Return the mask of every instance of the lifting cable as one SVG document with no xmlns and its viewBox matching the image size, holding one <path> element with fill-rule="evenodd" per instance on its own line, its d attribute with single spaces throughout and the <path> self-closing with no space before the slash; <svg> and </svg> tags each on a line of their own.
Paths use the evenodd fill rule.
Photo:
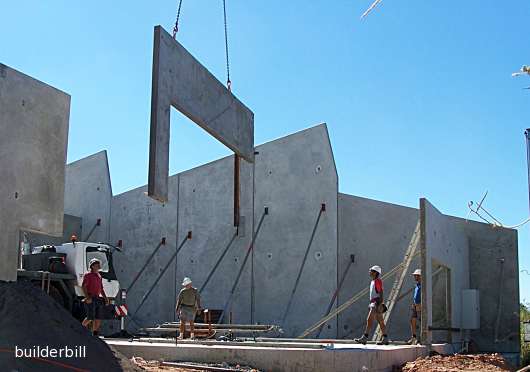
<svg viewBox="0 0 530 372">
<path fill-rule="evenodd" d="M 173 33 L 172 35 L 174 39 L 176 39 L 176 35 L 178 31 L 178 25 L 180 17 L 181 12 L 182 2 L 184 0 L 180 0 L 179 2 L 176 19 L 175 25 L 173 29 Z"/>
<path fill-rule="evenodd" d="M 229 59 L 228 38 L 227 18 L 226 13 L 226 0 L 223 0 L 223 5 L 224 25 L 225 47 L 226 60 L 227 80 L 227 88 L 230 92 L 231 90 L 230 70 Z"/>
</svg>

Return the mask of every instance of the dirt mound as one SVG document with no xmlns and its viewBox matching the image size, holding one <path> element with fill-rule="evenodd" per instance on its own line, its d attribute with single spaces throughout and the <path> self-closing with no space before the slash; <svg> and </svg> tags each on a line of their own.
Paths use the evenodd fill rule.
<svg viewBox="0 0 530 372">
<path fill-rule="evenodd" d="M 31 283 L 23 281 L 9 283 L 0 281 L 0 366 L 7 371 L 37 371 L 42 372 L 63 370 L 86 371 L 120 371 L 124 370 L 110 348 L 100 339 L 91 335 L 86 329 L 63 308 L 58 305 L 53 299 Z"/>
<path fill-rule="evenodd" d="M 400 370 L 404 372 L 426 372 L 437 371 L 441 372 L 456 371 L 509 371 L 513 370 L 506 361 L 500 354 L 479 354 L 475 355 L 461 355 L 443 356 L 439 355 L 425 358 L 419 358 L 415 361 L 406 363 Z"/>
</svg>

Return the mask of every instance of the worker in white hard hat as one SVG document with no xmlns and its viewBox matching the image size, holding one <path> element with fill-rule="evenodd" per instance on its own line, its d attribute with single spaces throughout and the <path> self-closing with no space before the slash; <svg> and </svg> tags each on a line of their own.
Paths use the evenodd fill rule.
<svg viewBox="0 0 530 372">
<path fill-rule="evenodd" d="M 413 291 L 413 295 L 411 307 L 410 326 L 412 337 L 408 340 L 408 344 L 414 345 L 418 344 L 418 339 L 416 335 L 416 327 L 418 320 L 421 320 L 421 269 L 416 269 L 412 274 L 414 278 L 415 282 L 415 286 Z"/>
<path fill-rule="evenodd" d="M 85 297 L 83 301 L 85 305 L 86 317 L 81 324 L 90 329 L 95 336 L 98 335 L 103 313 L 103 308 L 105 304 L 109 305 L 109 300 L 107 297 L 103 288 L 102 278 L 99 272 L 101 268 L 101 263 L 99 259 L 94 258 L 89 261 L 90 272 L 83 275 L 82 290 Z"/>
<path fill-rule="evenodd" d="M 369 305 L 369 311 L 363 336 L 354 339 L 354 341 L 363 344 L 367 342 L 374 320 L 378 321 L 382 334 L 382 340 L 378 341 L 377 345 L 388 345 L 389 343 L 383 316 L 383 314 L 386 310 L 386 306 L 384 305 L 383 292 L 383 283 L 381 278 L 382 270 L 380 266 L 376 265 L 369 268 L 369 274 L 371 279 L 369 297 L 370 300 Z"/>
<path fill-rule="evenodd" d="M 194 326 L 195 316 L 201 307 L 200 302 L 200 296 L 198 290 L 192 286 L 192 281 L 189 277 L 185 277 L 182 283 L 183 287 L 178 296 L 176 307 L 176 311 L 180 319 L 180 333 L 178 339 L 183 339 L 185 334 L 185 327 L 187 321 L 190 325 L 190 338 L 192 339 L 195 337 L 194 332 Z"/>
</svg>

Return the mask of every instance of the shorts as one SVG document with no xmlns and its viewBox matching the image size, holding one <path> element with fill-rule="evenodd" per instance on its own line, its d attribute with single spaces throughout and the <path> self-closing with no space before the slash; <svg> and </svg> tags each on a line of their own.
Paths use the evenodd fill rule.
<svg viewBox="0 0 530 372">
<path fill-rule="evenodd" d="M 181 305 L 180 308 L 179 312 L 179 316 L 181 321 L 192 321 L 192 323 L 195 319 L 196 314 L 196 310 L 195 306 L 191 306 Z"/>
<path fill-rule="evenodd" d="M 384 317 L 383 316 L 383 308 L 382 304 L 374 303 L 370 303 L 369 306 L 370 312 L 369 310 L 368 319 L 373 313 L 373 315 L 377 321 L 383 321 Z"/>
<path fill-rule="evenodd" d="M 90 320 L 102 319 L 103 311 L 103 309 L 105 305 L 103 298 L 99 297 L 92 297 L 92 302 L 90 303 L 84 303 L 85 306 L 86 316 L 87 319 Z"/>
<path fill-rule="evenodd" d="M 413 319 L 421 319 L 421 310 L 422 309 L 418 310 L 419 304 L 411 306 L 411 314 L 410 318 Z"/>
</svg>

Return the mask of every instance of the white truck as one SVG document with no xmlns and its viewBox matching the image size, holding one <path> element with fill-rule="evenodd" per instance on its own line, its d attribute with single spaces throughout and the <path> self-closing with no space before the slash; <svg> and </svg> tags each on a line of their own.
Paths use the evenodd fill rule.
<svg viewBox="0 0 530 372">
<path fill-rule="evenodd" d="M 74 317 L 80 319 L 84 317 L 84 308 L 81 302 L 83 298 L 82 284 L 84 275 L 90 270 L 89 263 L 92 258 L 100 259 L 101 265 L 100 273 L 102 277 L 104 290 L 109 299 L 116 299 L 120 290 L 120 285 L 113 266 L 112 251 L 120 248 L 101 243 L 81 242 L 74 241 L 58 245 L 46 245 L 34 247 L 31 251 L 22 255 L 22 267 L 18 271 L 18 278 L 32 281 L 44 290 L 61 305 L 70 311 Z"/>
</svg>

